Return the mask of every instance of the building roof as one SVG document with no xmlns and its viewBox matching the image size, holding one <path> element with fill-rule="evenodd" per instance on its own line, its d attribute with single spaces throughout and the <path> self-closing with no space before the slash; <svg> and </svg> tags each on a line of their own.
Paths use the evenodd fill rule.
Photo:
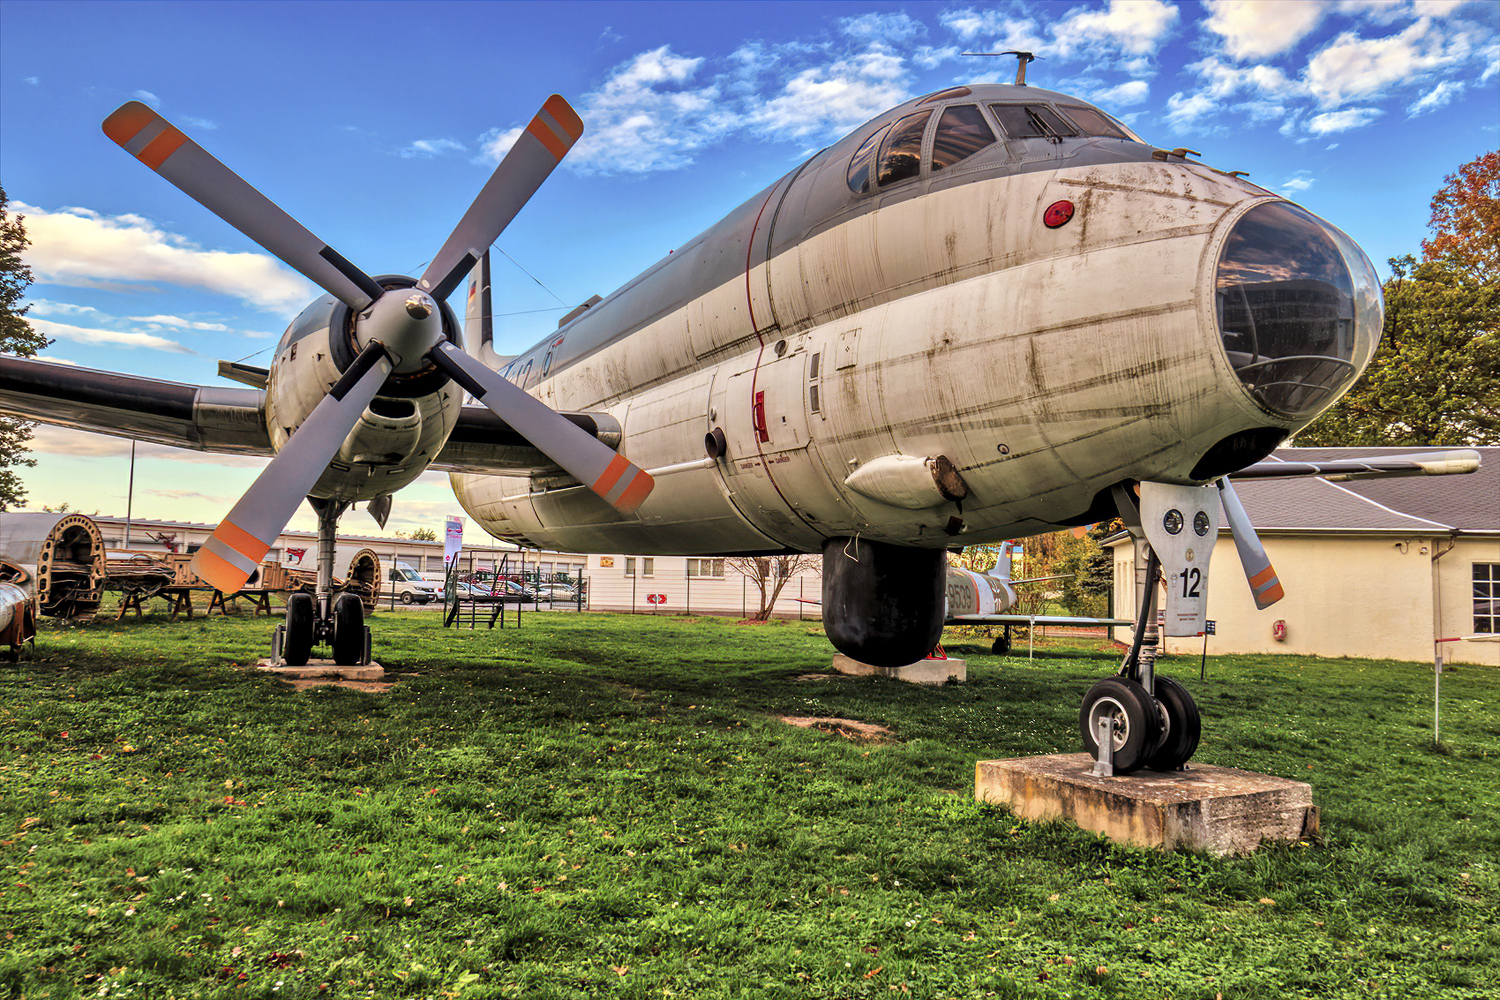
<svg viewBox="0 0 1500 1000">
<path fill-rule="evenodd" d="M 1257 530 L 1314 530 L 1357 533 L 1370 532 L 1448 533 L 1454 531 L 1500 534 L 1500 447 L 1475 448 L 1481 454 L 1481 470 L 1467 475 L 1423 476 L 1331 482 L 1323 479 L 1260 480 L 1234 484 L 1237 492 Z M 1433 447 L 1389 448 L 1278 448 L 1273 458 L 1292 462 L 1426 453 L 1441 450 Z"/>
</svg>

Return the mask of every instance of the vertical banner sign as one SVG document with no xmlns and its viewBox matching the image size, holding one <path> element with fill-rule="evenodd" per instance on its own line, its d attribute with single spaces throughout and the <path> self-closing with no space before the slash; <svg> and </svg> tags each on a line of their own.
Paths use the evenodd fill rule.
<svg viewBox="0 0 1500 1000">
<path fill-rule="evenodd" d="M 456 516 L 449 516 L 446 521 L 444 544 L 444 562 L 445 570 L 450 569 L 458 558 L 462 550 L 462 542 L 464 519 Z"/>
<path fill-rule="evenodd" d="M 1162 627 L 1165 636 L 1197 636 L 1203 632 L 1206 613 L 1209 560 L 1218 535 L 1219 513 L 1217 490 L 1211 487 L 1194 487 L 1143 481 L 1140 493 L 1142 526 L 1161 563 L 1166 585 L 1166 599 Z"/>
</svg>

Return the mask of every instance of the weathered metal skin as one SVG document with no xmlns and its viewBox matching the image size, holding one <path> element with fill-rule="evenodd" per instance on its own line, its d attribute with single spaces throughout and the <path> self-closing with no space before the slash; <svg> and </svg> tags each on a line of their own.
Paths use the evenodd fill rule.
<svg viewBox="0 0 1500 1000">
<path fill-rule="evenodd" d="M 369 407 L 308 495 L 338 502 L 368 501 L 395 491 L 417 478 L 440 451 L 456 423 L 463 401 L 463 391 L 444 377 L 392 377 Z M 265 395 L 265 418 L 273 450 L 279 451 L 352 362 L 356 351 L 348 333 L 350 317 L 348 308 L 328 294 L 311 304 L 292 322 L 279 344 Z M 444 327 L 453 341 L 458 339 L 458 324 L 449 306 L 442 304 Z M 384 284 L 411 285 L 411 278 L 389 276 L 376 279 Z"/>
<path fill-rule="evenodd" d="M 1001 141 L 939 173 L 929 169 L 933 128 L 928 126 L 921 176 L 872 194 L 856 195 L 845 181 L 851 155 L 866 139 L 923 105 L 919 99 L 892 110 L 816 156 L 731 213 L 723 221 L 513 361 L 506 371 L 554 408 L 609 412 L 624 426 L 623 453 L 647 470 L 701 459 L 705 432 L 722 427 L 728 453 L 710 468 L 691 468 L 664 480 L 635 518 L 625 519 L 568 480 L 452 475 L 454 490 L 467 511 L 492 533 L 561 549 L 672 554 L 821 549 L 824 539 L 852 536 L 927 549 L 1020 537 L 1084 519 L 1109 485 L 1132 479 L 1188 483 L 1204 455 L 1231 435 L 1258 430 L 1271 443 L 1308 422 L 1342 392 L 1296 420 L 1261 405 L 1242 385 L 1224 351 L 1215 304 L 1215 275 L 1226 238 L 1246 211 L 1280 198 L 1246 181 L 1133 141 L 1092 137 Z M 844 485 L 863 464 L 946 456 L 969 489 L 966 498 L 916 509 L 882 502 Z M 1086 106 L 1048 91 L 990 85 L 934 107 L 1022 100 Z M 1363 370 L 1378 337 L 1378 291 L 1372 336 L 1366 314 L 1353 368 Z M 1042 223 L 1047 207 L 1065 199 L 1075 207 L 1071 221 L 1054 229 Z"/>
</svg>

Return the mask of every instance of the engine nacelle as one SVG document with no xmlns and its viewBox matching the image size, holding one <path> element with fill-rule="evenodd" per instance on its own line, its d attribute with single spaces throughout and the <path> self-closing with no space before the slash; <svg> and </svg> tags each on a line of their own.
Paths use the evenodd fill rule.
<svg viewBox="0 0 1500 1000">
<path fill-rule="evenodd" d="M 939 643 L 945 618 L 946 555 L 943 550 L 918 549 L 851 538 L 832 538 L 823 545 L 822 605 L 826 635 L 840 652 L 863 663 L 888 667 L 901 666 L 922 659 Z"/>
</svg>

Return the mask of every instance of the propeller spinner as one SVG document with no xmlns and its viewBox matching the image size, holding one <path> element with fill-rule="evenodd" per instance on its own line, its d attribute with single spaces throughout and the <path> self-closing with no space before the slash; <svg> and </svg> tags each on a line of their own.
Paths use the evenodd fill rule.
<svg viewBox="0 0 1500 1000">
<path fill-rule="evenodd" d="M 362 351 L 226 517 L 191 563 L 194 573 L 225 593 L 240 589 L 392 373 L 408 373 L 434 364 L 527 438 L 537 448 L 621 512 L 633 514 L 654 487 L 651 476 L 494 371 L 453 347 L 443 337 L 439 302 L 448 297 L 582 135 L 584 124 L 564 98 L 554 94 L 545 102 L 498 166 L 416 285 L 388 291 L 149 107 L 129 101 L 102 123 L 107 136 L 208 209 L 357 312 L 354 336 Z"/>
</svg>

